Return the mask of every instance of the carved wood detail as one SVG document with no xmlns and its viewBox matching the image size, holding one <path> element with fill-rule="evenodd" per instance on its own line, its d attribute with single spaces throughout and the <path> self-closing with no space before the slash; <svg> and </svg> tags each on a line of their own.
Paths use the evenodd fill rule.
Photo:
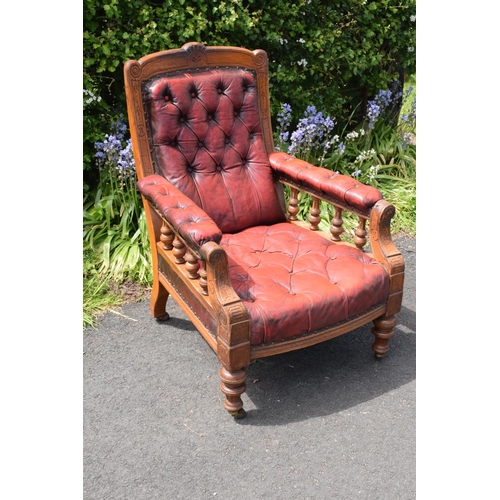
<svg viewBox="0 0 500 500">
<path fill-rule="evenodd" d="M 248 312 L 230 283 L 227 257 L 226 253 L 220 246 L 213 242 L 208 242 L 201 249 L 207 265 L 208 292 L 210 300 L 220 319 L 217 338 L 218 342 L 218 356 L 222 364 L 229 370 L 235 370 L 247 366 L 250 361 L 249 322 Z"/>
<path fill-rule="evenodd" d="M 394 334 L 394 328 L 396 324 L 396 319 L 394 315 L 390 316 L 383 316 L 373 320 L 374 325 L 372 329 L 372 333 L 374 334 L 376 339 L 372 346 L 373 351 L 377 357 L 381 357 L 389 351 L 388 341 Z"/>
<path fill-rule="evenodd" d="M 192 251 L 188 250 L 186 254 L 186 269 L 188 272 L 188 279 L 198 279 L 200 276 L 198 272 L 200 268 L 200 264 L 198 259 L 196 255 L 194 255 Z"/>
<path fill-rule="evenodd" d="M 208 294 L 208 287 L 207 276 L 206 263 L 203 261 L 201 261 L 201 265 L 199 275 L 200 273 L 200 281 L 199 283 L 202 290 L 202 294 L 207 296 Z"/>
<path fill-rule="evenodd" d="M 344 232 L 342 214 L 343 210 L 339 207 L 335 205 L 335 210 L 334 217 L 331 222 L 330 231 L 332 235 L 332 240 L 337 242 L 341 241 L 341 234 Z"/>
<path fill-rule="evenodd" d="M 185 44 L 185 50 L 187 54 L 188 66 L 194 68 L 207 65 L 207 59 L 206 48 L 203 44 L 196 43 Z"/>
<path fill-rule="evenodd" d="M 296 188 L 291 188 L 291 196 L 289 200 L 288 211 L 289 215 L 288 219 L 292 221 L 294 221 L 298 220 L 297 215 L 299 211 L 299 205 L 298 207 L 299 202 L 298 197 L 298 189 Z"/>
<path fill-rule="evenodd" d="M 312 197 L 312 206 L 310 210 L 310 214 L 308 219 L 310 223 L 310 229 L 314 231 L 318 231 L 318 224 L 320 223 L 321 219 L 320 217 L 319 200 L 317 197 Z"/>
<path fill-rule="evenodd" d="M 237 418 L 242 418 L 246 415 L 243 409 L 243 403 L 240 396 L 245 392 L 246 386 L 247 372 L 245 368 L 237 371 L 230 371 L 223 367 L 222 366 L 219 372 L 221 381 L 220 386 L 221 391 L 224 393 L 225 397 L 223 404 L 224 408 L 232 415 Z"/>
<path fill-rule="evenodd" d="M 356 247 L 362 250 L 364 246 L 365 246 L 367 241 L 366 236 L 366 231 L 365 227 L 366 223 L 366 219 L 359 217 L 359 222 L 358 226 L 355 231 L 354 244 L 355 242 Z"/>
<path fill-rule="evenodd" d="M 173 241 L 173 253 L 176 258 L 175 260 L 176 264 L 184 264 L 186 261 L 184 257 L 186 253 L 187 249 L 185 245 L 180 238 L 176 235 Z"/>
<path fill-rule="evenodd" d="M 370 220 L 369 234 L 373 254 L 376 260 L 383 264 L 391 276 L 404 272 L 404 259 L 400 252 L 394 244 L 392 238 L 390 231 L 390 223 L 395 213 L 395 207 L 385 200 L 379 200 L 372 209 Z M 391 289 L 391 293 L 400 289 Z M 400 287 L 402 291 L 402 281 Z"/>
<path fill-rule="evenodd" d="M 160 241 L 162 241 L 164 250 L 172 250 L 173 248 L 173 243 L 175 236 L 174 232 L 172 230 L 165 220 L 164 221 L 163 219 L 162 224 L 160 231 L 161 233 L 160 237 Z"/>
</svg>

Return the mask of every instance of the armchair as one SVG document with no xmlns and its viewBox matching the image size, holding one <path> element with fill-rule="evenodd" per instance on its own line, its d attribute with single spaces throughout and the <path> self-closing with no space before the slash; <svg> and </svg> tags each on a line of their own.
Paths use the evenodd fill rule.
<svg viewBox="0 0 500 500">
<path fill-rule="evenodd" d="M 374 352 L 379 358 L 389 350 L 388 340 L 393 336 L 397 313 L 401 307 L 404 273 L 404 259 L 391 240 L 390 223 L 395 211 L 378 190 L 349 177 L 310 164 L 274 150 L 268 95 L 268 60 L 265 51 L 230 47 L 209 47 L 193 42 L 180 48 L 151 54 L 126 64 L 124 70 L 128 114 L 138 178 L 138 188 L 143 198 L 150 238 L 154 279 L 150 305 L 151 315 L 160 321 L 167 321 L 166 302 L 171 294 L 216 354 L 221 364 L 220 375 L 225 410 L 238 419 L 245 416 L 241 396 L 246 390 L 247 368 L 252 360 L 310 346 L 333 338 L 373 321 Z M 342 241 L 343 211 L 352 212 L 360 219 L 353 245 Z M 335 211 L 329 233 L 319 230 L 319 200 L 333 204 Z M 297 219 L 299 190 L 313 197 L 308 224 Z M 291 188 L 291 196 L 286 208 L 283 184 Z M 368 231 L 371 253 L 365 251 Z"/>
</svg>

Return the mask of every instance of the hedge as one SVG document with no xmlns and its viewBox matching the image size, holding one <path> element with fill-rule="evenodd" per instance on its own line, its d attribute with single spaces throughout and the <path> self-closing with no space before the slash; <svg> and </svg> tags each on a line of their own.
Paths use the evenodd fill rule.
<svg viewBox="0 0 500 500">
<path fill-rule="evenodd" d="M 299 115 L 311 104 L 334 117 L 341 124 L 353 113 L 364 113 L 363 104 L 380 89 L 388 88 L 394 81 L 415 73 L 416 0 L 303 0 L 296 2 L 281 0 L 196 0 L 149 1 L 145 0 L 83 0 L 84 168 L 88 182 L 92 183 L 94 165 L 94 142 L 102 139 L 112 121 L 121 114 L 126 115 L 123 78 L 123 63 L 129 59 L 137 59 L 152 52 L 179 47 L 190 41 L 198 41 L 210 45 L 229 45 L 265 49 L 269 56 L 271 107 L 274 117 L 284 101 Z"/>
</svg>

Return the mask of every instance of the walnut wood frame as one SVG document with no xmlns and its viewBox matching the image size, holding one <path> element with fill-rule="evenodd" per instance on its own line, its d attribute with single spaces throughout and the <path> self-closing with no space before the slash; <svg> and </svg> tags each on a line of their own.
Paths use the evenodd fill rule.
<svg viewBox="0 0 500 500">
<path fill-rule="evenodd" d="M 249 339 L 249 318 L 245 307 L 230 283 L 227 256 L 223 248 L 211 241 L 196 249 L 171 226 L 147 199 L 143 198 L 152 252 L 153 284 L 150 309 L 152 316 L 160 320 L 167 320 L 166 306 L 167 298 L 171 295 L 217 355 L 222 366 L 220 371 L 221 389 L 225 395 L 224 406 L 231 415 L 241 419 L 245 414 L 241 397 L 246 387 L 247 367 L 253 359 L 274 355 L 324 342 L 373 321 L 374 325 L 372 329 L 375 339 L 372 349 L 379 358 L 389 350 L 388 341 L 394 333 L 395 315 L 401 308 L 404 276 L 404 258 L 391 240 L 390 222 L 396 210 L 385 200 L 378 201 L 370 211 L 369 215 L 356 213 L 360 220 L 355 239 L 355 245 L 362 249 L 366 242 L 365 223 L 369 223 L 369 238 L 372 256 L 385 267 L 390 277 L 390 294 L 387 302 L 345 322 L 295 338 L 280 342 L 251 346 Z M 267 154 L 274 152 L 268 90 L 268 60 L 265 51 L 230 47 L 208 47 L 195 42 L 186 44 L 181 48 L 148 55 L 136 61 L 127 61 L 124 69 L 128 114 L 138 179 L 155 173 L 147 131 L 146 117 L 142 94 L 142 83 L 160 74 L 198 68 L 235 67 L 248 69 L 256 73 L 262 130 Z M 321 193 L 314 192 L 276 176 L 276 182 L 283 208 L 286 213 L 283 190 L 278 188 L 280 182 L 292 187 L 292 197 L 288 209 L 289 223 L 309 227 L 306 223 L 297 220 L 296 198 L 298 190 L 305 191 L 313 197 L 309 228 L 327 239 L 343 244 L 341 240 L 343 210 L 356 212 Z M 320 199 L 335 205 L 335 214 L 329 234 L 318 230 L 319 212 L 317 203 Z"/>
</svg>

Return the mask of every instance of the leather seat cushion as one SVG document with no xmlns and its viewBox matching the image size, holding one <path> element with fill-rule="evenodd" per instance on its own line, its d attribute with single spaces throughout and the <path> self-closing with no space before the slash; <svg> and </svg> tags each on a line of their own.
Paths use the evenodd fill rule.
<svg viewBox="0 0 500 500">
<path fill-rule="evenodd" d="M 237 234 L 224 234 L 220 244 L 228 254 L 230 277 L 233 287 L 245 306 L 250 316 L 250 341 L 253 345 L 284 340 L 333 325 L 354 317 L 387 300 L 389 293 L 389 277 L 383 266 L 357 248 L 329 241 L 314 232 L 289 223 L 281 223 L 271 226 L 259 226 L 247 229 Z"/>
</svg>

